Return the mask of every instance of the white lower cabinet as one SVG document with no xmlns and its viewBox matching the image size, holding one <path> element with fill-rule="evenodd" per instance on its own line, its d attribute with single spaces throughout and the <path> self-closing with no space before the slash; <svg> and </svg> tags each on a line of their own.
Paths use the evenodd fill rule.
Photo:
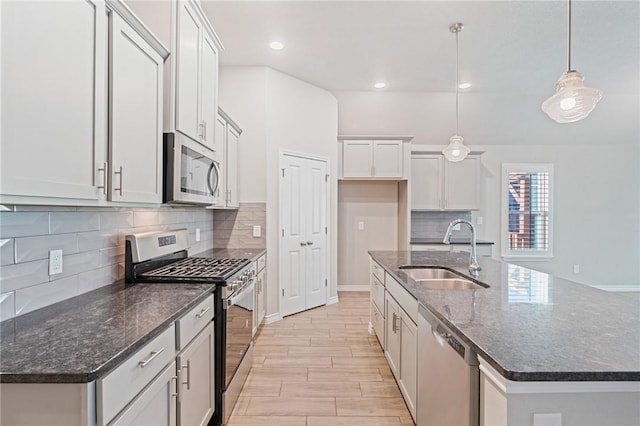
<svg viewBox="0 0 640 426">
<path fill-rule="evenodd" d="M 137 425 L 163 425 L 176 426 L 176 408 L 177 386 L 176 363 L 172 362 L 148 387 L 141 395 L 110 424 L 114 426 Z"/>
<path fill-rule="evenodd" d="M 401 337 L 399 325 L 400 319 L 400 308 L 396 301 L 387 292 L 385 300 L 385 322 L 386 320 L 385 333 L 386 337 L 385 342 L 385 357 L 386 357 L 392 372 L 397 380 L 400 362 L 400 337 Z"/>
<path fill-rule="evenodd" d="M 416 415 L 417 374 L 417 325 L 403 312 L 401 312 L 400 339 L 400 348 L 399 385 L 408 407 L 411 414 L 414 419 Z"/>
<path fill-rule="evenodd" d="M 254 307 L 256 312 L 255 317 L 255 324 L 256 330 L 260 328 L 264 320 L 266 313 L 265 303 L 266 277 L 266 254 L 257 260 L 257 274 L 255 292 L 256 302 Z"/>
<path fill-rule="evenodd" d="M 209 322 L 202 332 L 186 348 L 178 357 L 178 374 L 179 382 L 178 417 L 180 425 L 206 425 L 214 412 L 214 334 L 213 323 Z"/>
</svg>

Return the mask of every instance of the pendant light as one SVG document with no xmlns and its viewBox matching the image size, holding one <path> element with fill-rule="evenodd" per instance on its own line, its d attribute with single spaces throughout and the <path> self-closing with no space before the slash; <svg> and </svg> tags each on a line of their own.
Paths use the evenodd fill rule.
<svg viewBox="0 0 640 426">
<path fill-rule="evenodd" d="M 456 134 L 450 138 L 450 142 L 448 146 L 442 150 L 443 153 L 446 159 L 451 162 L 458 162 L 463 160 L 471 151 L 469 147 L 465 146 L 463 137 L 458 135 L 459 97 L 459 62 L 458 58 L 459 54 L 458 41 L 458 34 L 462 31 L 464 27 L 462 23 L 454 23 L 449 27 L 450 31 L 456 35 Z"/>
<path fill-rule="evenodd" d="M 568 64 L 567 69 L 555 83 L 556 93 L 542 103 L 542 109 L 549 117 L 559 123 L 569 123 L 578 121 L 587 117 L 593 110 L 602 97 L 602 91 L 584 86 L 582 74 L 576 71 L 571 69 L 571 0 L 568 0 Z"/>
</svg>

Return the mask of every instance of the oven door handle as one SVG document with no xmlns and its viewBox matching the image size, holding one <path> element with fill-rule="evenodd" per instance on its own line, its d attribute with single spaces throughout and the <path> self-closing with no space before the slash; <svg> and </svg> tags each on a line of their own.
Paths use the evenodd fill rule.
<svg viewBox="0 0 640 426">
<path fill-rule="evenodd" d="M 251 283 L 246 287 L 239 293 L 234 295 L 226 300 L 226 303 L 223 304 L 224 309 L 229 309 L 227 308 L 233 305 L 237 303 L 235 302 L 245 296 L 247 292 L 253 292 L 255 283 L 253 279 L 251 279 Z"/>
</svg>

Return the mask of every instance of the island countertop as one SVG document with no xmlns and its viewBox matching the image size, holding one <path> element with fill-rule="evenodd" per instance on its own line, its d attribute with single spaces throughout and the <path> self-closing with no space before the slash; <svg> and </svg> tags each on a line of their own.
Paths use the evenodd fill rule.
<svg viewBox="0 0 640 426">
<path fill-rule="evenodd" d="M 478 277 L 472 278 L 468 271 L 468 253 L 412 251 L 371 251 L 370 255 L 410 293 L 462 339 L 473 347 L 477 353 L 507 379 L 515 381 L 640 381 L 640 303 L 636 300 L 597 289 L 515 265 L 486 258 L 479 260 L 482 267 Z M 442 267 L 455 271 L 472 280 L 487 284 L 489 288 L 470 290 L 432 290 L 423 288 L 399 268 L 404 265 Z"/>
</svg>

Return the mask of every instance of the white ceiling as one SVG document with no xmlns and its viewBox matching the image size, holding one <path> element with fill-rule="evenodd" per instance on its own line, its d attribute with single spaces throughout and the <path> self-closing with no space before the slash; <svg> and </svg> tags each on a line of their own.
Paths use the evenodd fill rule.
<svg viewBox="0 0 640 426">
<path fill-rule="evenodd" d="M 386 81 L 386 92 L 455 92 L 455 36 L 447 28 L 454 22 L 464 22 L 465 28 L 460 35 L 460 81 L 472 81 L 473 87 L 465 92 L 488 97 L 522 95 L 539 103 L 553 93 L 555 81 L 566 68 L 567 3 L 563 0 L 543 1 L 455 1 L 223 1 L 201 0 L 204 9 L 225 46 L 219 60 L 222 66 L 268 66 L 332 92 L 371 91 L 374 81 Z M 584 74 L 586 85 L 603 90 L 610 109 L 600 115 L 610 118 L 621 108 L 638 110 L 640 87 L 640 1 L 603 1 L 573 0 L 572 67 Z M 277 52 L 268 49 L 268 42 L 276 39 L 285 43 L 285 49 Z M 635 126 L 630 135 L 638 135 L 638 119 L 629 125 Z M 622 104 L 610 100 L 623 99 Z"/>
</svg>

